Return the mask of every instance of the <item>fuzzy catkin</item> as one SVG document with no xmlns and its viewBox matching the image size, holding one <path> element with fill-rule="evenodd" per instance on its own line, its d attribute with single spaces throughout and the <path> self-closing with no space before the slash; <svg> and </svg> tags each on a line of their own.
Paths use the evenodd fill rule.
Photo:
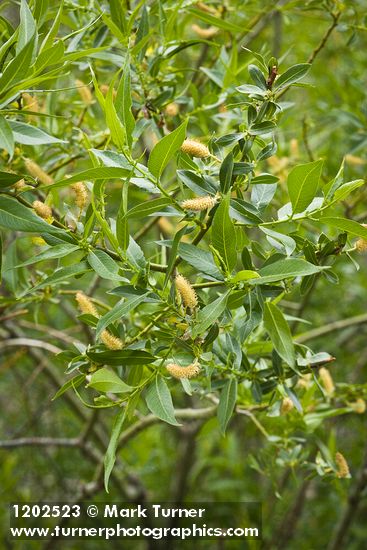
<svg viewBox="0 0 367 550">
<path fill-rule="evenodd" d="M 42 184 L 49 185 L 53 184 L 54 182 L 53 178 L 46 173 L 37 163 L 30 159 L 25 159 L 25 166 L 30 175 L 41 182 Z"/>
<path fill-rule="evenodd" d="M 215 205 L 217 201 L 216 197 L 208 196 L 202 197 L 197 197 L 193 199 L 187 199 L 181 203 L 181 207 L 185 210 L 200 211 L 211 209 Z"/>
<path fill-rule="evenodd" d="M 82 292 L 77 292 L 75 297 L 79 308 L 82 313 L 85 314 L 89 314 L 93 316 L 98 318 L 100 316 L 99 315 L 95 307 L 90 299 Z"/>
<path fill-rule="evenodd" d="M 335 386 L 331 375 L 327 368 L 323 367 L 319 369 L 319 375 L 323 386 L 325 390 L 325 391 L 329 396 L 333 394 L 335 390 Z"/>
<path fill-rule="evenodd" d="M 88 193 L 87 195 L 87 190 L 85 184 L 81 182 L 77 182 L 70 186 L 71 187 L 75 194 L 75 203 L 81 211 L 83 209 L 87 201 Z"/>
<path fill-rule="evenodd" d="M 284 415 L 291 411 L 294 407 L 294 404 L 292 400 L 288 397 L 287 397 L 282 400 L 281 408 L 280 411 L 282 415 Z"/>
<path fill-rule="evenodd" d="M 173 117 L 177 115 L 179 112 L 179 107 L 177 103 L 173 102 L 171 103 L 170 103 L 165 107 L 165 111 L 166 115 Z"/>
<path fill-rule="evenodd" d="M 39 112 L 39 106 L 37 97 L 33 96 L 26 92 L 23 92 L 22 95 L 23 106 L 28 110 L 35 112 Z"/>
<path fill-rule="evenodd" d="M 196 360 L 195 362 L 185 367 L 183 367 L 177 364 L 173 363 L 166 365 L 166 368 L 170 375 L 178 379 L 187 379 L 192 378 L 198 375 L 200 371 L 200 365 Z"/>
<path fill-rule="evenodd" d="M 361 253 L 366 252 L 367 250 L 367 240 L 363 238 L 359 238 L 361 239 L 358 239 L 355 246 L 357 251 Z M 367 224 L 362 224 L 361 223 L 362 227 L 367 228 Z"/>
<path fill-rule="evenodd" d="M 93 103 L 94 99 L 91 91 L 88 85 L 84 84 L 81 80 L 77 79 L 76 78 L 75 83 L 77 87 L 78 92 L 81 98 L 85 105 L 89 105 Z"/>
<path fill-rule="evenodd" d="M 352 409 L 358 414 L 363 414 L 366 410 L 366 403 L 364 399 L 360 398 L 359 397 L 356 401 L 349 404 Z"/>
<path fill-rule="evenodd" d="M 200 158 L 204 158 L 210 156 L 210 152 L 207 146 L 197 141 L 189 139 L 185 139 L 181 146 L 181 151 L 190 155 L 194 157 Z"/>
<path fill-rule="evenodd" d="M 181 297 L 183 304 L 187 307 L 194 309 L 197 307 L 198 299 L 196 293 L 194 289 L 186 278 L 179 273 L 175 278 L 175 286 Z"/>
<path fill-rule="evenodd" d="M 191 27 L 194 32 L 200 37 L 205 39 L 209 39 L 213 37 L 218 32 L 218 28 L 217 28 L 213 26 L 206 28 L 201 27 L 197 24 L 193 24 Z"/>
<path fill-rule="evenodd" d="M 339 478 L 346 478 L 350 476 L 350 473 L 348 464 L 344 456 L 339 452 L 337 452 L 335 456 L 335 461 L 337 466 L 337 470 L 336 475 Z"/>
<path fill-rule="evenodd" d="M 75 297 L 79 307 L 80 311 L 84 314 L 89 314 L 97 318 L 100 317 L 95 307 L 90 299 L 82 292 L 77 292 Z M 123 348 L 123 342 L 118 338 L 113 335 L 106 329 L 101 332 L 101 340 L 105 345 L 108 348 L 112 350 L 119 350 Z"/>
<path fill-rule="evenodd" d="M 52 219 L 52 211 L 50 207 L 41 201 L 35 200 L 32 204 L 32 206 L 37 215 L 47 221 L 51 221 Z"/>
<path fill-rule="evenodd" d="M 112 350 L 120 350 L 123 348 L 123 344 L 121 340 L 113 335 L 107 330 L 103 330 L 101 334 L 101 340 L 106 346 L 108 348 Z"/>
</svg>

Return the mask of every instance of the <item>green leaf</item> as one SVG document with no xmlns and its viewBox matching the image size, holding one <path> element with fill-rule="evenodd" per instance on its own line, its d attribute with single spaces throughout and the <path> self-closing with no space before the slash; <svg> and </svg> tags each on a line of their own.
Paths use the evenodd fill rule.
<svg viewBox="0 0 367 550">
<path fill-rule="evenodd" d="M 250 134 L 255 136 L 264 134 L 268 134 L 274 130 L 276 126 L 274 122 L 270 121 L 264 121 L 257 124 L 255 124 L 249 128 L 249 132 Z"/>
<path fill-rule="evenodd" d="M 11 186 L 23 178 L 23 176 L 18 174 L 12 174 L 14 173 L 0 171 L 0 189 L 4 189 Z M 4 146 L 0 144 L 0 147 Z M 0 121 L 0 125 L 1 127 L 1 123 Z"/>
<path fill-rule="evenodd" d="M 220 169 L 219 173 L 220 185 L 222 193 L 225 194 L 230 190 L 232 181 L 233 169 L 234 164 L 233 159 L 233 155 L 231 151 L 225 158 L 222 163 Z"/>
<path fill-rule="evenodd" d="M 211 276 L 218 280 L 223 280 L 223 276 L 215 264 L 213 257 L 211 252 L 205 251 L 191 244 L 185 243 L 180 243 L 178 251 L 179 255 L 181 258 L 199 271 Z"/>
<path fill-rule="evenodd" d="M 300 276 L 305 276 L 312 275 L 328 268 L 328 266 L 317 266 L 300 258 L 291 258 L 278 261 L 270 264 L 260 269 L 259 272 L 260 277 L 256 279 L 250 280 L 251 284 L 261 284 L 279 281 L 289 278 Z"/>
<path fill-rule="evenodd" d="M 235 283 L 256 278 L 259 278 L 260 276 L 256 271 L 250 270 L 240 270 L 242 271 L 237 272 L 235 276 L 231 278 L 231 283 Z"/>
<path fill-rule="evenodd" d="M 176 258 L 177 253 L 181 238 L 186 232 L 187 229 L 185 225 L 176 233 L 172 243 L 172 247 L 171 247 L 169 259 L 166 272 L 164 281 L 163 288 L 166 288 L 168 282 L 173 269 L 175 264 Z"/>
<path fill-rule="evenodd" d="M 163 421 L 175 426 L 180 426 L 176 419 L 170 391 L 163 377 L 157 376 L 152 384 L 148 388 L 145 397 L 148 409 L 156 416 Z"/>
<path fill-rule="evenodd" d="M 195 324 L 192 330 L 192 338 L 195 338 L 207 330 L 221 315 L 226 307 L 227 301 L 229 294 L 228 290 L 213 302 L 209 304 L 199 311 L 197 318 L 197 324 Z"/>
<path fill-rule="evenodd" d="M 8 121 L 4 117 L 0 115 L 0 149 L 5 149 L 9 154 L 11 158 L 14 153 L 14 138 L 13 133 Z"/>
<path fill-rule="evenodd" d="M 31 41 L 27 43 L 21 51 L 7 65 L 0 78 L 0 97 L 4 96 L 7 90 L 22 79 L 26 77 L 30 69 L 34 47 L 35 37 L 33 37 Z"/>
<path fill-rule="evenodd" d="M 62 243 L 49 248 L 37 255 L 32 257 L 19 265 L 15 266 L 17 268 L 22 267 L 36 263 L 41 261 L 60 258 L 64 257 L 79 249 L 79 246 L 66 243 Z"/>
<path fill-rule="evenodd" d="M 89 180 L 90 181 L 94 181 L 112 179 L 125 179 L 129 173 L 132 168 L 128 169 L 117 167 L 99 167 L 95 168 L 91 168 L 77 174 L 69 178 L 64 179 L 54 183 L 50 185 L 45 185 L 38 187 L 41 189 L 54 189 L 59 188 L 66 187 L 72 184 L 72 183 Z"/>
<path fill-rule="evenodd" d="M 185 8 L 185 11 L 193 16 L 197 19 L 200 19 L 211 25 L 221 29 L 236 33 L 243 33 L 244 29 L 242 27 L 222 18 L 218 18 L 208 13 L 195 8 Z"/>
<path fill-rule="evenodd" d="M 139 218 L 147 216 L 164 208 L 168 205 L 171 204 L 171 200 L 167 198 L 157 198 L 159 199 L 154 199 L 137 205 L 129 210 L 126 215 L 129 218 Z"/>
<path fill-rule="evenodd" d="M 43 233 L 54 235 L 64 240 L 70 241 L 71 238 L 67 232 L 62 229 L 52 226 L 38 216 L 29 208 L 19 203 L 16 199 L 5 196 L 0 196 L 0 226 L 16 231 Z"/>
<path fill-rule="evenodd" d="M 364 227 L 359 223 L 355 221 L 343 218 L 329 217 L 323 217 L 319 220 L 323 223 L 332 227 L 334 227 L 340 230 L 348 233 L 356 237 L 359 237 L 363 239 L 367 240 L 367 228 Z"/>
<path fill-rule="evenodd" d="M 332 203 L 336 202 L 340 202 L 346 199 L 349 194 L 358 188 L 365 184 L 365 181 L 362 179 L 358 179 L 360 180 L 356 180 L 348 182 L 340 186 L 334 193 Z"/>
<path fill-rule="evenodd" d="M 115 366 L 145 365 L 153 362 L 157 359 L 150 353 L 143 350 L 126 349 L 124 350 L 118 350 L 114 351 L 110 350 L 99 352 L 91 351 L 87 351 L 87 355 L 93 362 Z"/>
<path fill-rule="evenodd" d="M 117 91 L 116 102 L 116 111 L 125 129 L 127 142 L 131 148 L 132 143 L 133 133 L 135 126 L 135 120 L 132 111 L 131 85 L 130 66 L 130 60 L 127 54 L 122 77 Z"/>
<path fill-rule="evenodd" d="M 250 64 L 248 68 L 249 73 L 255 85 L 264 90 L 267 90 L 267 86 L 265 77 L 261 71 L 256 65 Z"/>
<path fill-rule="evenodd" d="M 274 304 L 270 302 L 266 302 L 264 305 L 264 326 L 270 337 L 275 349 L 283 360 L 292 368 L 295 366 L 295 350 L 289 326 L 281 310 Z"/>
<path fill-rule="evenodd" d="M 276 79 L 274 87 L 275 90 L 279 90 L 283 89 L 300 80 L 307 74 L 311 66 L 308 62 L 303 64 L 298 64 L 293 66 L 288 69 Z"/>
<path fill-rule="evenodd" d="M 83 274 L 90 271 L 89 265 L 85 262 L 80 262 L 80 263 L 65 267 L 60 268 L 55 271 L 52 275 L 48 277 L 40 283 L 28 290 L 28 292 L 34 292 L 48 286 L 52 286 L 58 284 L 67 280 L 71 278 L 74 278 Z"/>
<path fill-rule="evenodd" d="M 236 240 L 236 234 L 234 225 L 229 215 L 229 210 L 230 198 L 228 196 L 222 200 L 214 215 L 212 226 L 212 244 L 223 260 L 225 266 L 229 273 L 232 271 L 235 266 L 237 261 Z"/>
<path fill-rule="evenodd" d="M 235 407 L 237 396 L 237 378 L 229 378 L 226 382 L 221 392 L 217 411 L 217 415 L 219 422 L 221 431 L 224 436 L 226 428 L 231 417 L 233 413 Z"/>
<path fill-rule="evenodd" d="M 22 144 L 29 145 L 36 145 L 56 143 L 68 143 L 55 137 L 48 134 L 42 130 L 34 126 L 27 124 L 15 121 L 9 121 L 9 124 L 12 129 L 15 141 Z"/>
<path fill-rule="evenodd" d="M 93 269 L 101 278 L 109 280 L 124 280 L 124 278 L 119 275 L 119 267 L 117 263 L 105 252 L 101 250 L 95 250 L 88 253 L 88 262 Z"/>
<path fill-rule="evenodd" d="M 148 164 L 149 171 L 157 178 L 160 178 L 163 171 L 174 154 L 180 147 L 185 139 L 188 120 L 185 120 L 179 127 L 169 134 L 161 139 L 154 147 L 150 154 Z"/>
<path fill-rule="evenodd" d="M 106 368 L 101 368 L 92 374 L 88 386 L 98 391 L 105 393 L 109 392 L 114 393 L 125 393 L 130 392 L 133 388 L 122 381 L 118 375 L 114 372 Z"/>
<path fill-rule="evenodd" d="M 117 74 L 111 81 L 106 97 L 105 104 L 105 109 L 106 121 L 107 125 L 110 130 L 112 139 L 118 149 L 122 151 L 127 141 L 127 135 L 126 130 L 120 118 L 117 114 L 114 102 L 114 85 L 116 80 Z"/>
<path fill-rule="evenodd" d="M 21 0 L 20 13 L 20 20 L 18 40 L 16 50 L 17 55 L 32 38 L 35 34 L 36 30 L 36 23 L 26 1 L 27 0 Z"/>
<path fill-rule="evenodd" d="M 312 201 L 316 194 L 319 184 L 323 162 L 323 159 L 294 167 L 289 173 L 287 182 L 288 190 L 292 205 L 293 214 L 303 212 Z"/>
<path fill-rule="evenodd" d="M 77 375 L 72 378 L 69 380 L 64 384 L 62 386 L 56 393 L 53 397 L 52 401 L 58 398 L 71 388 L 77 387 L 86 379 L 86 375 L 84 374 L 80 374 L 82 375 Z"/>
<path fill-rule="evenodd" d="M 96 332 L 97 337 L 99 337 L 102 331 L 106 328 L 112 323 L 122 318 L 141 303 L 143 302 L 145 297 L 150 293 L 146 292 L 145 294 L 134 296 L 125 301 L 125 300 L 118 302 L 110 311 L 100 318 L 97 325 Z"/>
<path fill-rule="evenodd" d="M 126 418 L 126 407 L 119 411 L 115 418 L 109 443 L 105 456 L 104 461 L 104 484 L 106 492 L 108 493 L 108 487 L 109 479 L 115 463 L 116 459 L 116 453 L 120 436 L 121 434 L 122 428 Z"/>
</svg>

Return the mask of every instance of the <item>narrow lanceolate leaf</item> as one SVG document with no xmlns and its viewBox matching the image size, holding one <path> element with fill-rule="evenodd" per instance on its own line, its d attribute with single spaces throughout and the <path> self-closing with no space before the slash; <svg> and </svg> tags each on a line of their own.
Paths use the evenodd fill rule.
<svg viewBox="0 0 367 550">
<path fill-rule="evenodd" d="M 149 386 L 145 397 L 147 406 L 152 413 L 160 419 L 172 425 L 177 426 L 181 425 L 176 420 L 171 394 L 168 387 L 163 377 L 157 376 L 154 382 Z"/>
<path fill-rule="evenodd" d="M 323 162 L 323 159 L 294 167 L 289 174 L 287 182 L 288 190 L 292 205 L 293 214 L 299 213 L 304 211 L 314 198 L 318 189 Z"/>
<path fill-rule="evenodd" d="M 151 363 L 157 359 L 150 353 L 144 350 L 126 349 L 114 351 L 111 350 L 99 352 L 91 351 L 87 351 L 87 355 L 94 363 L 103 364 L 114 366 L 121 366 L 144 365 Z"/>
<path fill-rule="evenodd" d="M 124 280 L 119 274 L 119 266 L 108 254 L 103 251 L 99 250 L 95 250 L 88 254 L 88 262 L 95 272 L 102 278 L 109 280 Z"/>
<path fill-rule="evenodd" d="M 14 140 L 13 133 L 8 121 L 2 116 L 0 116 L 0 149 L 5 149 L 9 154 L 12 158 L 14 151 Z"/>
<path fill-rule="evenodd" d="M 222 390 L 220 395 L 220 399 L 217 411 L 217 415 L 219 422 L 221 431 L 224 436 L 226 428 L 231 417 L 233 413 L 235 407 L 237 396 L 237 378 L 231 378 L 226 381 L 225 385 Z"/>
<path fill-rule="evenodd" d="M 33 256 L 29 259 L 16 266 L 17 268 L 22 267 L 36 263 L 42 261 L 53 259 L 61 258 L 66 256 L 79 249 L 79 245 L 74 245 L 67 243 L 62 243 L 49 248 L 46 250 L 35 256 Z"/>
<path fill-rule="evenodd" d="M 20 16 L 19 35 L 16 50 L 17 55 L 32 38 L 36 31 L 36 23 L 26 1 L 27 0 L 21 0 L 20 12 Z"/>
<path fill-rule="evenodd" d="M 56 143 L 67 143 L 64 141 L 48 134 L 42 130 L 34 126 L 20 122 L 16 121 L 9 121 L 9 124 L 13 132 L 14 137 L 14 141 L 22 144 L 29 145 L 36 145 Z"/>
<path fill-rule="evenodd" d="M 139 204 L 129 210 L 128 210 L 126 214 L 127 218 L 140 218 L 146 216 L 148 216 L 153 213 L 163 209 L 171 203 L 170 199 L 166 198 L 161 198 L 155 199 Z"/>
<path fill-rule="evenodd" d="M 116 453 L 120 436 L 122 429 L 126 416 L 126 407 L 118 412 L 115 418 L 109 443 L 104 459 L 104 483 L 106 492 L 108 493 L 108 487 L 109 479 L 115 463 L 116 459 Z"/>
<path fill-rule="evenodd" d="M 179 245 L 178 253 L 181 258 L 199 271 L 211 276 L 219 280 L 223 280 L 223 276 L 217 267 L 214 261 L 212 253 L 201 249 L 194 245 L 182 242 Z"/>
<path fill-rule="evenodd" d="M 229 196 L 222 200 L 215 213 L 212 226 L 212 244 L 221 257 L 228 272 L 230 273 L 235 266 L 237 261 L 236 240 L 236 234 L 233 222 L 229 215 L 229 209 L 230 199 Z"/>
<path fill-rule="evenodd" d="M 229 291 L 222 295 L 213 302 L 209 304 L 199 311 L 197 318 L 197 324 L 193 327 L 192 332 L 192 337 L 195 338 L 207 330 L 221 315 L 224 312 L 229 294 Z"/>
<path fill-rule="evenodd" d="M 135 120 L 132 113 L 131 83 L 130 70 L 130 60 L 128 55 L 127 55 L 123 71 L 123 74 L 117 91 L 116 104 L 116 111 L 125 129 L 127 143 L 131 148 L 134 128 L 135 126 Z"/>
<path fill-rule="evenodd" d="M 275 349 L 283 360 L 292 368 L 295 366 L 295 350 L 289 326 L 281 310 L 274 304 L 270 302 L 266 302 L 264 305 L 264 326 L 269 335 Z"/>
<path fill-rule="evenodd" d="M 113 371 L 106 368 L 101 368 L 91 375 L 91 377 L 88 386 L 97 390 L 98 391 L 105 393 L 109 392 L 114 393 L 127 393 L 131 391 L 132 387 L 123 382 L 117 374 Z"/>
<path fill-rule="evenodd" d="M 0 189 L 4 189 L 11 186 L 23 178 L 23 176 L 19 174 L 15 174 L 8 172 L 0 171 Z M 0 149 L 1 147 L 5 148 L 4 146 L 0 144 Z M 1 126 L 1 121 L 0 124 Z M 1 134 L 1 129 L 0 132 Z"/>
<path fill-rule="evenodd" d="M 91 270 L 87 262 L 80 262 L 80 263 L 65 267 L 59 268 L 55 272 L 40 283 L 33 287 L 27 292 L 33 292 L 40 289 L 44 288 L 48 286 L 53 286 L 61 283 L 72 278 L 79 276 Z"/>
<path fill-rule="evenodd" d="M 177 150 L 181 147 L 186 135 L 186 129 L 188 120 L 185 120 L 179 127 L 169 134 L 161 139 L 154 147 L 150 154 L 148 164 L 149 171 L 156 177 L 160 177 L 164 169 Z"/>
<path fill-rule="evenodd" d="M 294 277 L 312 275 L 329 268 L 328 266 L 318 266 L 299 258 L 291 258 L 289 259 L 281 260 L 268 265 L 260 269 L 259 272 L 260 277 L 250 281 L 253 284 L 262 284 L 274 282 Z"/>
<path fill-rule="evenodd" d="M 69 178 L 64 179 L 54 183 L 55 184 L 41 186 L 38 188 L 43 189 L 47 189 L 51 188 L 54 189 L 59 188 L 66 187 L 76 182 L 85 181 L 93 181 L 113 179 L 121 179 L 126 178 L 130 171 L 130 169 L 128 169 L 117 167 L 98 167 L 96 168 L 91 168 L 74 175 Z"/>
<path fill-rule="evenodd" d="M 353 236 L 361 238 L 367 240 L 367 228 L 355 221 L 343 218 L 331 217 L 324 217 L 319 220 L 323 223 L 332 227 L 334 227 L 340 230 L 348 233 Z"/>
<path fill-rule="evenodd" d="M 275 82 L 274 89 L 280 90 L 302 79 L 308 72 L 311 66 L 310 64 L 306 63 L 302 64 L 298 64 L 291 67 L 282 74 L 279 77 Z"/>
<path fill-rule="evenodd" d="M 143 299 L 148 295 L 148 291 L 147 293 L 129 298 L 130 299 L 120 301 L 107 313 L 99 319 L 97 326 L 96 333 L 97 337 L 99 337 L 102 331 L 107 327 L 113 322 L 122 318 L 141 303 L 145 300 Z"/>
<path fill-rule="evenodd" d="M 64 240 L 68 241 L 72 240 L 68 233 L 62 229 L 53 226 L 49 224 L 41 218 L 36 215 L 31 209 L 19 203 L 17 200 L 7 196 L 0 196 L 0 226 L 14 231 L 33 232 L 40 234 L 43 233 L 54 235 Z"/>
</svg>

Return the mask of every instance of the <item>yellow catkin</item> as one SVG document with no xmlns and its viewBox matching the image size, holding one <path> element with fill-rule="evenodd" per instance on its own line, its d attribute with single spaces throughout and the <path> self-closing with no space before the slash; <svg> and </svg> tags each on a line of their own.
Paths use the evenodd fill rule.
<svg viewBox="0 0 367 550">
<path fill-rule="evenodd" d="M 91 91 L 88 85 L 84 84 L 81 80 L 77 79 L 76 78 L 75 82 L 78 92 L 81 98 L 85 105 L 89 105 L 93 103 L 94 99 Z"/>
<path fill-rule="evenodd" d="M 203 158 L 210 156 L 210 152 L 207 146 L 197 141 L 189 139 L 185 139 L 182 145 L 181 146 L 181 151 L 190 155 L 194 157 Z"/>
<path fill-rule="evenodd" d="M 75 297 L 80 311 L 84 314 L 89 314 L 93 316 L 98 318 L 100 316 L 99 315 L 95 307 L 90 299 L 82 292 L 77 292 Z"/>
<path fill-rule="evenodd" d="M 183 304 L 187 307 L 194 309 L 197 307 L 198 299 L 195 291 L 188 280 L 180 274 L 178 274 L 175 279 L 175 286 L 181 297 Z"/>
<path fill-rule="evenodd" d="M 334 393 L 335 389 L 334 383 L 331 375 L 328 369 L 324 367 L 323 367 L 319 369 L 319 374 L 321 381 L 326 393 L 329 395 L 331 395 Z"/>
<path fill-rule="evenodd" d="M 199 25 L 195 24 L 193 24 L 191 28 L 198 36 L 205 39 L 209 39 L 213 37 L 218 32 L 218 28 L 212 26 L 207 28 L 200 27 Z"/>
<path fill-rule="evenodd" d="M 216 9 L 210 6 L 208 6 L 204 3 L 202 2 L 198 2 L 196 5 L 197 8 L 204 12 L 209 13 L 213 15 L 215 15 L 218 13 Z"/>
<path fill-rule="evenodd" d="M 356 249 L 359 253 L 362 253 L 367 251 L 367 240 L 362 238 L 361 238 L 359 239 L 358 239 L 355 245 Z M 367 224 L 362 224 L 361 223 L 362 227 L 367 228 Z"/>
<path fill-rule="evenodd" d="M 49 222 L 52 220 L 52 211 L 50 207 L 44 203 L 38 200 L 35 200 L 32 204 L 32 206 L 37 215 L 45 220 Z"/>
<path fill-rule="evenodd" d="M 42 237 L 38 236 L 33 236 L 31 240 L 33 244 L 35 244 L 37 246 L 45 246 L 47 244 L 45 240 Z"/>
<path fill-rule="evenodd" d="M 357 156 L 349 154 L 348 153 L 345 157 L 345 160 L 348 164 L 356 166 L 361 166 L 365 164 L 366 164 L 367 161 Z"/>
<path fill-rule="evenodd" d="M 24 179 L 21 179 L 12 186 L 16 191 L 19 191 L 23 189 L 26 185 Z"/>
<path fill-rule="evenodd" d="M 366 410 L 366 403 L 364 399 L 360 398 L 357 399 L 357 400 L 351 403 L 349 403 L 349 405 L 354 411 L 355 412 L 359 414 L 363 414 Z"/>
<path fill-rule="evenodd" d="M 70 186 L 71 187 L 75 194 L 75 203 L 81 211 L 83 209 L 87 201 L 88 193 L 87 195 L 87 190 L 85 184 L 81 182 L 77 182 Z"/>
<path fill-rule="evenodd" d="M 339 452 L 337 452 L 335 456 L 335 461 L 337 466 L 337 470 L 336 475 L 339 478 L 345 478 L 350 477 L 350 473 L 348 464 L 344 456 Z"/>
<path fill-rule="evenodd" d="M 26 92 L 22 92 L 23 107 L 27 110 L 35 112 L 39 112 L 39 106 L 37 97 L 33 96 Z"/>
<path fill-rule="evenodd" d="M 100 90 L 104 97 L 105 96 L 106 96 L 109 90 L 109 85 L 105 84 L 103 84 L 100 86 Z M 113 99 L 115 99 L 117 95 L 117 91 L 114 89 L 112 93 Z"/>
<path fill-rule="evenodd" d="M 25 159 L 25 166 L 30 175 L 41 182 L 42 184 L 49 185 L 53 184 L 54 181 L 51 176 L 48 175 L 37 163 L 30 159 Z"/>
<path fill-rule="evenodd" d="M 112 350 L 119 350 L 123 348 L 123 344 L 121 340 L 113 335 L 107 330 L 103 330 L 101 334 L 101 340 L 106 346 L 108 348 Z"/>
<path fill-rule="evenodd" d="M 165 111 L 166 115 L 173 117 L 177 115 L 179 112 L 179 107 L 177 103 L 173 102 L 171 103 L 170 103 L 165 107 Z"/>
<path fill-rule="evenodd" d="M 297 382 L 297 388 L 307 389 L 311 386 L 312 382 L 312 375 L 311 373 L 307 373 L 307 374 L 302 375 Z"/>
<path fill-rule="evenodd" d="M 82 292 L 77 292 L 75 297 L 80 311 L 84 314 L 89 314 L 97 318 L 100 317 L 95 307 L 89 297 L 88 297 Z M 123 348 L 123 344 L 121 340 L 113 335 L 106 329 L 101 332 L 101 340 L 105 345 L 108 348 L 112 350 L 119 350 Z"/>
<path fill-rule="evenodd" d="M 200 364 L 196 361 L 188 366 L 184 367 L 174 363 L 166 364 L 166 368 L 170 375 L 178 379 L 187 379 L 192 378 L 198 375 L 200 371 Z"/>
<path fill-rule="evenodd" d="M 290 155 L 293 159 L 297 159 L 299 156 L 299 147 L 298 140 L 294 138 L 290 140 Z"/>
<path fill-rule="evenodd" d="M 165 217 L 160 217 L 157 223 L 160 230 L 163 234 L 172 235 L 174 231 L 174 227 L 170 221 Z"/>
<path fill-rule="evenodd" d="M 217 197 L 207 196 L 186 200 L 181 203 L 182 208 L 186 210 L 201 211 L 211 209 L 215 205 L 217 201 Z"/>
<path fill-rule="evenodd" d="M 287 397 L 282 400 L 281 408 L 280 411 L 282 415 L 284 415 L 291 411 L 294 407 L 294 403 L 293 402 L 290 398 Z"/>
</svg>

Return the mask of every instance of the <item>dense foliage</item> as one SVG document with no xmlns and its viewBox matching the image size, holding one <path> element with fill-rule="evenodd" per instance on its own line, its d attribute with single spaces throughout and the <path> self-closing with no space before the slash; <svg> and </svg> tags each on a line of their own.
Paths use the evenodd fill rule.
<svg viewBox="0 0 367 550">
<path fill-rule="evenodd" d="M 367 139 L 364 75 L 365 25 L 362 2 L 241 1 L 86 1 L 24 0 L 0 4 L 0 225 L 3 244 L 0 317 L 2 392 L 3 501 L 85 498 L 109 499 L 203 500 L 257 500 L 263 502 L 265 548 L 361 548 L 367 532 L 362 517 L 366 510 L 367 461 L 364 456 L 367 386 L 363 379 L 366 367 L 365 254 L 367 247 L 365 163 L 363 156 Z"/>
</svg>

